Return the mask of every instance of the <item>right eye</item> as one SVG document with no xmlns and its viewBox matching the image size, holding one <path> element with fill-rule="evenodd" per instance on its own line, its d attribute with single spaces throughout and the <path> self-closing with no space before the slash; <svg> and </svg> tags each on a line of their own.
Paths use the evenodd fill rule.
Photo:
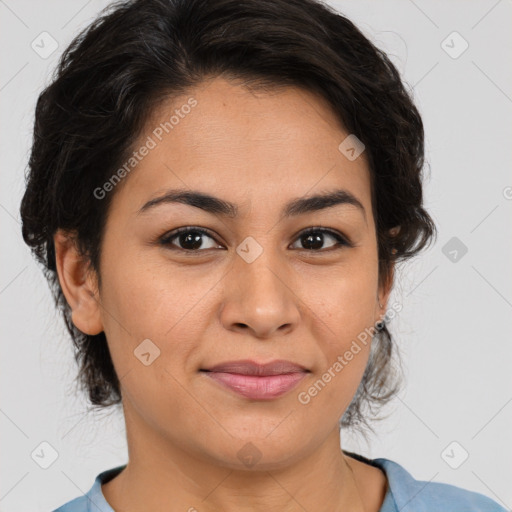
<svg viewBox="0 0 512 512">
<path fill-rule="evenodd" d="M 177 229 L 162 236 L 159 240 L 161 244 L 172 250 L 176 250 L 189 253 L 194 252 L 202 252 L 197 249 L 205 249 L 203 239 L 204 236 L 212 240 L 216 240 L 205 229 L 191 226 Z M 216 243 L 209 247 L 205 248 L 209 249 L 220 246 Z M 176 238 L 178 246 L 174 241 Z"/>
</svg>

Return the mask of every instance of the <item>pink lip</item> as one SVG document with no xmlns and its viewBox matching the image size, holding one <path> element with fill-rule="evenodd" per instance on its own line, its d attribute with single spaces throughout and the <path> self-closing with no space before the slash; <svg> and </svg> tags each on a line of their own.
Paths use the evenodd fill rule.
<svg viewBox="0 0 512 512">
<path fill-rule="evenodd" d="M 296 386 L 298 382 L 306 376 L 306 372 L 282 374 L 283 375 L 263 376 L 256 376 L 214 372 L 206 372 L 205 375 L 247 398 L 255 400 L 268 400 L 276 398 L 286 393 Z"/>
<path fill-rule="evenodd" d="M 219 364 L 207 369 L 202 370 L 205 375 L 235 392 L 247 398 L 255 400 L 270 400 L 283 395 L 292 389 L 306 376 L 309 371 L 300 365 L 283 360 L 278 360 L 265 364 L 261 364 L 247 360 L 242 361 L 233 361 Z"/>
</svg>

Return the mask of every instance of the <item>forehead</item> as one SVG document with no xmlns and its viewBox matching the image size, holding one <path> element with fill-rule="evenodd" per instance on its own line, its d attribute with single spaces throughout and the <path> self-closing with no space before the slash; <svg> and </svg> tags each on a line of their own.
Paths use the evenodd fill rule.
<svg viewBox="0 0 512 512">
<path fill-rule="evenodd" d="M 355 160 L 349 160 L 339 148 L 340 143 L 349 135 L 326 100 L 302 88 L 288 87 L 272 91 L 253 92 L 236 83 L 217 78 L 191 89 L 185 94 L 162 103 L 156 108 L 134 147 L 135 152 L 144 146 L 151 147 L 127 175 L 114 200 L 119 203 L 126 203 L 131 213 L 135 212 L 149 199 L 177 187 L 203 191 L 242 205 L 255 204 L 273 206 L 286 202 L 291 198 L 342 187 L 347 189 L 360 199 L 368 213 L 371 213 L 369 172 L 364 152 Z"/>
</svg>

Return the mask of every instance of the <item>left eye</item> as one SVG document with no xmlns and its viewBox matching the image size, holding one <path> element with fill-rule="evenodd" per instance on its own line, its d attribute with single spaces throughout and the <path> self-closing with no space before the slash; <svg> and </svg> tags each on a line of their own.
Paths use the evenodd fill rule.
<svg viewBox="0 0 512 512">
<path fill-rule="evenodd" d="M 329 230 L 317 228 L 312 228 L 300 234 L 297 240 L 302 242 L 309 246 L 302 249 L 304 250 L 311 251 L 319 248 L 320 245 L 323 245 L 325 236 L 329 237 L 338 243 L 333 245 L 344 246 L 350 246 L 351 244 L 344 238 L 340 235 L 335 232 Z"/>
<path fill-rule="evenodd" d="M 173 249 L 192 252 L 201 252 L 197 249 L 209 249 L 221 246 L 215 242 L 213 237 L 205 230 L 201 228 L 187 227 L 181 228 L 164 236 L 159 240 L 162 245 L 169 246 Z M 316 253 L 324 245 L 325 237 L 330 238 L 336 242 L 330 248 L 337 245 L 341 247 L 346 246 L 351 246 L 350 242 L 344 237 L 333 231 L 321 228 L 312 228 L 303 232 L 298 236 L 297 240 L 307 247 L 299 247 L 298 249 Z M 209 238 L 212 242 L 210 247 L 205 247 L 203 243 L 202 237 Z M 179 246 L 174 243 L 175 238 L 178 240 Z"/>
</svg>

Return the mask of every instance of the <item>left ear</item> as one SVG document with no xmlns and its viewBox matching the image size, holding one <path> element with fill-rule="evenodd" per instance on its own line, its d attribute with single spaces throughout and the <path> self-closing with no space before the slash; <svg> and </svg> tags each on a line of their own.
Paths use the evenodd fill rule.
<svg viewBox="0 0 512 512">
<path fill-rule="evenodd" d="M 379 286 L 378 293 L 376 301 L 376 314 L 375 323 L 382 319 L 387 309 L 387 305 L 388 301 L 392 288 L 394 279 L 394 275 L 395 263 L 391 262 L 388 276 L 384 283 Z M 379 303 L 383 305 L 380 307 Z"/>
</svg>

